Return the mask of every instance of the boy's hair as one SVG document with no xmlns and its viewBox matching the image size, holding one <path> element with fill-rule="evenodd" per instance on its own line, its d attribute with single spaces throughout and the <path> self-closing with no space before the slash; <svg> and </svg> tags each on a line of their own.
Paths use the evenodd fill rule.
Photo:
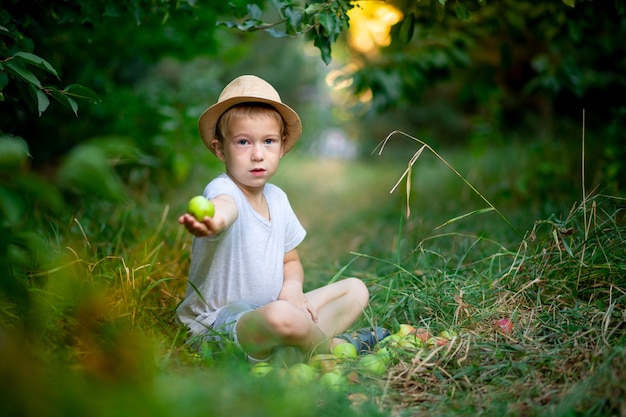
<svg viewBox="0 0 626 417">
<path fill-rule="evenodd" d="M 285 123 L 280 113 L 273 106 L 263 103 L 250 102 L 238 104 L 230 108 L 223 113 L 218 120 L 215 129 L 215 138 L 222 142 L 225 137 L 225 133 L 233 119 L 241 117 L 253 117 L 261 115 L 264 115 L 275 118 L 279 123 L 280 127 L 280 133 L 281 141 L 288 133 Z"/>
</svg>

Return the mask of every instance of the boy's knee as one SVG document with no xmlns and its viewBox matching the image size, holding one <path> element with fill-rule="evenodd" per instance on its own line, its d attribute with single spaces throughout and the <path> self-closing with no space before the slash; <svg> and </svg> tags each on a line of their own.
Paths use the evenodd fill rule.
<svg viewBox="0 0 626 417">
<path fill-rule="evenodd" d="M 303 328 L 300 318 L 304 319 L 306 317 L 304 311 L 297 308 L 292 304 L 286 301 L 279 300 L 267 306 L 266 313 L 266 320 L 276 333 L 281 335 L 283 337 L 298 337 L 303 331 L 308 330 Z"/>
<path fill-rule="evenodd" d="M 369 303 L 369 291 L 366 285 L 361 279 L 353 277 L 344 279 L 349 282 L 348 283 L 350 287 L 350 291 L 353 295 L 358 301 L 361 306 L 364 307 Z"/>
</svg>

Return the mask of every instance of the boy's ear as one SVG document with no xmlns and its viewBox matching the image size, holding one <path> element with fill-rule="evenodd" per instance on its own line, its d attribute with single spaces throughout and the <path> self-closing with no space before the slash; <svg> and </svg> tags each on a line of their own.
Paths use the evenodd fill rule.
<svg viewBox="0 0 626 417">
<path fill-rule="evenodd" d="M 214 139 L 210 141 L 210 145 L 213 150 L 220 160 L 224 161 L 225 157 L 224 158 L 223 145 L 218 139 Z"/>
</svg>

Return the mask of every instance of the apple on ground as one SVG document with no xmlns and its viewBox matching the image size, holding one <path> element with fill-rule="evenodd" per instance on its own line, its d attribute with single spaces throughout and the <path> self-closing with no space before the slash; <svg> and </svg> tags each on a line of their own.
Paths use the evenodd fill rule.
<svg viewBox="0 0 626 417">
<path fill-rule="evenodd" d="M 495 323 L 497 329 L 504 334 L 509 334 L 512 332 L 513 328 L 513 322 L 507 318 L 503 318 L 498 320 Z"/>
<path fill-rule="evenodd" d="M 384 347 L 394 348 L 394 349 L 399 347 L 399 345 L 401 338 L 402 337 L 394 333 L 384 339 L 378 343 L 375 347 L 375 351 L 380 349 Z"/>
<path fill-rule="evenodd" d="M 447 344 L 449 340 L 444 338 L 440 336 L 435 336 L 431 338 L 426 342 L 427 346 L 432 347 L 438 346 L 437 347 L 446 345 Z"/>
<path fill-rule="evenodd" d="M 316 376 L 315 370 L 307 364 L 303 363 L 295 363 L 288 369 L 288 373 L 290 377 L 295 383 L 300 384 L 306 384 L 311 382 L 315 380 Z"/>
<path fill-rule="evenodd" d="M 270 373 L 273 369 L 272 365 L 270 363 L 266 362 L 256 362 L 251 368 L 251 372 L 253 375 L 261 377 L 266 375 Z"/>
<path fill-rule="evenodd" d="M 375 354 L 381 356 L 384 360 L 385 365 L 388 365 L 395 356 L 394 352 L 388 347 L 387 346 L 380 348 Z"/>
<path fill-rule="evenodd" d="M 404 336 L 399 340 L 398 345 L 403 348 L 408 349 L 418 349 L 422 347 L 423 345 L 421 340 L 417 338 L 414 334 L 409 334 Z"/>
<path fill-rule="evenodd" d="M 381 375 L 385 373 L 387 369 L 388 360 L 385 356 L 378 354 L 367 354 L 369 355 L 362 356 L 359 361 L 359 368 L 364 372 L 370 374 L 377 375 Z"/>
<path fill-rule="evenodd" d="M 422 327 L 415 329 L 415 335 L 420 341 L 425 342 L 433 336 L 428 329 Z"/>
<path fill-rule="evenodd" d="M 206 217 L 213 217 L 215 210 L 213 203 L 205 197 L 201 195 L 199 195 L 192 198 L 188 203 L 187 212 L 195 217 L 197 221 L 202 221 Z"/>
<path fill-rule="evenodd" d="M 400 324 L 399 330 L 396 333 L 398 336 L 403 337 L 407 335 L 411 334 L 415 332 L 415 328 L 412 325 L 404 323 L 405 324 Z"/>
<path fill-rule="evenodd" d="M 334 371 L 323 374 L 319 379 L 319 383 L 324 386 L 332 390 L 336 391 L 340 391 L 344 390 L 347 386 L 349 382 L 347 377 L 338 371 Z"/>
<path fill-rule="evenodd" d="M 452 329 L 446 329 L 448 330 L 444 330 L 439 333 L 439 336 L 447 340 L 451 340 L 454 337 L 458 335 L 458 333 Z"/>
<path fill-rule="evenodd" d="M 323 373 L 327 373 L 332 371 L 336 369 L 338 364 L 338 359 L 335 355 L 331 354 L 315 354 L 307 363 L 313 368 Z"/>
<path fill-rule="evenodd" d="M 336 345 L 332 348 L 332 354 L 336 356 L 337 358 L 342 360 L 349 359 L 357 359 L 358 354 L 355 346 L 352 343 L 346 342 L 344 343 L 340 343 Z"/>
</svg>

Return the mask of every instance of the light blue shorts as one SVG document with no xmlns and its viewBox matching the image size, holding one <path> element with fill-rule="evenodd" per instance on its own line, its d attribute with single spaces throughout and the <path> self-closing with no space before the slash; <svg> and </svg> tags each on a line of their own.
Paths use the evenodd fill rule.
<svg viewBox="0 0 626 417">
<path fill-rule="evenodd" d="M 188 343 L 195 351 L 200 351 L 205 343 L 215 346 L 224 351 L 234 346 L 237 350 L 246 355 L 238 340 L 237 333 L 237 325 L 242 316 L 247 313 L 256 310 L 261 305 L 241 301 L 227 305 L 221 309 L 212 325 L 206 329 L 205 333 L 191 337 Z M 256 361 L 252 358 L 248 357 L 249 360 Z"/>
<path fill-rule="evenodd" d="M 233 341 L 240 349 L 241 347 L 238 340 L 236 328 L 239 321 L 244 314 L 258 309 L 261 305 L 241 301 L 233 303 L 222 308 L 218 313 L 216 320 L 211 326 L 212 330 L 207 336 L 210 337 L 218 336 L 218 340 L 220 340 L 218 335 L 214 334 L 216 333 Z"/>
<path fill-rule="evenodd" d="M 246 353 L 240 344 L 237 335 L 237 325 L 242 316 L 247 313 L 258 309 L 262 305 L 240 301 L 227 305 L 220 310 L 214 323 L 208 328 L 204 334 L 194 337 L 191 346 L 197 351 L 201 350 L 203 342 L 207 342 L 216 345 L 222 350 L 227 350 L 229 343 L 224 343 L 224 339 L 228 341 L 251 363 L 261 362 L 270 360 L 277 355 L 285 362 L 295 363 L 303 360 L 303 355 L 297 348 L 289 346 L 284 346 L 273 349 L 271 354 L 266 358 L 259 359 L 252 357 Z"/>
</svg>

